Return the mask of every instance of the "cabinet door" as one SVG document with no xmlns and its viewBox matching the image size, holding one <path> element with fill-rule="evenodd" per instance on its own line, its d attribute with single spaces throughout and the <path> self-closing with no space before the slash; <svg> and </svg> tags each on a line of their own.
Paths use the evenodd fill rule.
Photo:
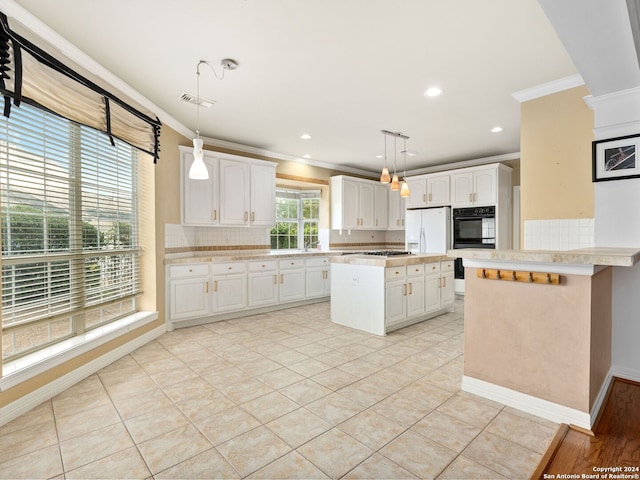
<svg viewBox="0 0 640 480">
<path fill-rule="evenodd" d="M 437 175 L 439 176 L 427 177 L 427 202 L 428 206 L 441 206 L 450 205 L 450 175 Z"/>
<path fill-rule="evenodd" d="M 423 276 L 418 277 L 408 277 L 407 280 L 407 318 L 424 314 L 425 308 L 425 281 Z"/>
<path fill-rule="evenodd" d="M 250 189 L 251 193 L 250 197 L 251 211 L 250 220 L 252 225 L 257 226 L 271 226 L 275 225 L 275 167 L 259 165 L 251 165 L 251 184 Z"/>
<path fill-rule="evenodd" d="M 220 225 L 249 225 L 250 201 L 250 165 L 246 163 L 232 160 L 220 159 L 219 165 L 220 173 Z M 273 204 L 275 209 L 275 200 Z"/>
<path fill-rule="evenodd" d="M 280 271 L 279 298 L 280 302 L 284 302 L 295 301 L 304 299 L 305 293 L 305 269 L 294 269 L 296 270 Z"/>
<path fill-rule="evenodd" d="M 343 196 L 342 209 L 342 228 L 347 229 L 354 229 L 358 228 L 359 222 L 359 212 L 358 208 L 359 198 L 359 184 L 356 182 L 345 180 L 342 183 L 342 192 Z"/>
<path fill-rule="evenodd" d="M 371 229 L 375 227 L 374 209 L 375 201 L 375 192 L 373 184 L 365 184 L 363 183 L 359 185 L 359 207 L 360 229 Z"/>
<path fill-rule="evenodd" d="M 389 190 L 386 185 L 376 185 L 374 194 L 375 198 L 374 203 L 374 208 L 375 220 L 374 225 L 376 229 L 381 229 L 385 230 L 389 227 L 388 216 L 388 198 Z"/>
<path fill-rule="evenodd" d="M 189 279 L 170 280 L 169 285 L 170 320 L 174 320 L 201 317 L 210 314 L 210 301 L 209 284 L 207 278 L 187 278 Z"/>
<path fill-rule="evenodd" d="M 213 309 L 214 313 L 219 313 L 227 311 L 234 311 L 246 308 L 246 274 L 234 274 L 214 277 L 213 300 Z"/>
<path fill-rule="evenodd" d="M 430 313 L 439 310 L 441 305 L 441 291 L 441 279 L 439 274 L 434 275 L 429 275 L 425 277 L 425 313 Z"/>
<path fill-rule="evenodd" d="M 407 302 L 406 297 L 407 286 L 403 278 L 402 280 L 392 281 L 387 281 L 385 287 L 385 303 L 386 307 L 385 318 L 385 322 L 387 325 L 400 322 L 407 318 L 406 309 Z"/>
<path fill-rule="evenodd" d="M 407 199 L 406 206 L 408 208 L 418 208 L 427 206 L 427 182 L 425 178 L 419 179 L 409 179 L 407 182 L 410 190 L 410 194 Z"/>
<path fill-rule="evenodd" d="M 325 296 L 325 278 L 327 270 L 322 267 L 312 267 L 306 269 L 305 278 L 305 298 L 312 298 Z"/>
<path fill-rule="evenodd" d="M 497 185 L 497 169 L 487 169 L 485 170 L 481 170 L 474 172 L 474 205 L 495 205 L 496 201 Z"/>
<path fill-rule="evenodd" d="M 248 277 L 248 303 L 249 307 L 263 306 L 276 304 L 278 301 L 278 278 L 277 273 L 275 271 L 271 272 L 250 273 Z"/>
<path fill-rule="evenodd" d="M 184 154 L 182 161 L 182 223 L 186 225 L 217 225 L 219 220 L 218 193 L 218 159 L 205 157 L 204 162 L 207 168 L 209 175 L 209 179 L 205 180 L 197 180 L 189 179 L 188 175 L 193 159 L 192 154 Z"/>
<path fill-rule="evenodd" d="M 441 281 L 441 307 L 445 307 L 453 305 L 455 297 L 454 286 L 454 272 L 448 272 L 442 274 Z"/>
<path fill-rule="evenodd" d="M 402 228 L 401 223 L 401 211 L 400 207 L 401 201 L 405 199 L 397 195 L 392 195 L 388 194 L 388 230 L 399 230 Z"/>
<path fill-rule="evenodd" d="M 452 174 L 451 177 L 451 202 L 453 207 L 469 206 L 473 204 L 473 195 L 474 191 L 473 174 L 472 172 L 464 172 L 466 173 Z"/>
</svg>

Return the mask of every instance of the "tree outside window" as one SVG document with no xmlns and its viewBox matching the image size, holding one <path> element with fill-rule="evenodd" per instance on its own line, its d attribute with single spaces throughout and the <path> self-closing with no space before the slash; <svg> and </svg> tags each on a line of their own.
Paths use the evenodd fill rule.
<svg viewBox="0 0 640 480">
<path fill-rule="evenodd" d="M 320 191 L 301 191 L 278 189 L 276 193 L 276 226 L 271 229 L 270 242 L 271 249 L 275 250 L 290 249 L 302 249 L 306 246 L 316 247 L 318 240 L 319 207 Z"/>
</svg>

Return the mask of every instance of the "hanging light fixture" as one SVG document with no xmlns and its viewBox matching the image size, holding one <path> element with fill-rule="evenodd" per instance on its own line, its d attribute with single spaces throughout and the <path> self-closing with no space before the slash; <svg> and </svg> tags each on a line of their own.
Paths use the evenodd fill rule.
<svg viewBox="0 0 640 480">
<path fill-rule="evenodd" d="M 410 190 L 408 184 L 406 180 L 406 158 L 407 154 L 406 145 L 406 140 L 407 138 L 405 136 L 404 141 L 404 148 L 402 154 L 403 152 L 404 158 L 404 171 L 403 180 L 401 185 L 400 194 L 401 197 L 409 197 L 410 195 Z"/>
<path fill-rule="evenodd" d="M 391 183 L 391 190 L 396 191 L 400 189 L 399 179 L 397 173 L 397 136 L 394 136 L 394 172 Z"/>
<path fill-rule="evenodd" d="M 224 70 L 235 70 L 237 67 L 237 61 L 230 59 L 222 59 L 221 64 L 223 71 L 219 79 L 213 67 L 209 62 L 202 60 L 198 61 L 196 72 L 197 85 L 196 98 L 196 107 L 197 111 L 196 122 L 196 136 L 193 140 L 193 155 L 194 159 L 189 170 L 189 179 L 204 180 L 209 178 L 208 170 L 204 162 L 203 141 L 200 137 L 199 123 L 200 101 L 200 65 L 205 64 L 209 66 L 218 80 L 224 79 Z"/>
<path fill-rule="evenodd" d="M 384 160 L 382 172 L 380 178 L 380 182 L 384 184 L 386 184 L 390 183 L 391 179 L 389 172 L 389 171 L 386 165 L 387 157 L 386 158 L 387 151 L 387 147 L 386 143 L 387 137 L 384 130 L 383 129 L 384 139 Z"/>
</svg>

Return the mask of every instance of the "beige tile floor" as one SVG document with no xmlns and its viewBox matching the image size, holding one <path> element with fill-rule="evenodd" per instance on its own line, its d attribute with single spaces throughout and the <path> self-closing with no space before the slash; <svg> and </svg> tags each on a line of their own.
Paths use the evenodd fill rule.
<svg viewBox="0 0 640 480">
<path fill-rule="evenodd" d="M 463 303 L 457 299 L 455 312 L 398 331 L 381 338 L 331 324 L 328 302 L 170 332 L 121 359 L 17 419 L 0 428 L 0 478 L 138 478 L 143 479 L 210 478 L 303 479 L 326 478 L 371 479 L 431 478 L 452 479 L 529 478 L 554 434 L 558 425 L 459 390 L 463 364 Z"/>
</svg>

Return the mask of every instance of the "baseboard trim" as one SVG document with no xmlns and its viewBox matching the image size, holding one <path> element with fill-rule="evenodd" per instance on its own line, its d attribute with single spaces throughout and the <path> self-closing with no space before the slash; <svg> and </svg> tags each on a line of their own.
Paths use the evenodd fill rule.
<svg viewBox="0 0 640 480">
<path fill-rule="evenodd" d="M 0 426 L 4 425 L 65 390 L 140 347 L 160 336 L 166 332 L 166 326 L 163 324 L 97 358 L 66 374 L 11 403 L 0 408 Z"/>
<path fill-rule="evenodd" d="M 612 376 L 619 378 L 636 382 L 640 383 L 640 370 L 637 370 L 624 367 L 620 367 L 612 366 L 611 371 Z"/>
<path fill-rule="evenodd" d="M 557 423 L 561 423 L 572 424 L 590 430 L 591 428 L 591 417 L 590 413 L 585 412 L 526 394 L 517 391 L 468 376 L 463 376 L 461 390 L 478 395 Z"/>
<path fill-rule="evenodd" d="M 590 426 L 588 430 L 593 431 L 593 427 L 595 426 L 601 410 L 604 405 L 611 387 L 614 375 L 613 374 L 613 369 L 611 368 L 607 374 L 592 408 L 590 414 Z"/>
</svg>

